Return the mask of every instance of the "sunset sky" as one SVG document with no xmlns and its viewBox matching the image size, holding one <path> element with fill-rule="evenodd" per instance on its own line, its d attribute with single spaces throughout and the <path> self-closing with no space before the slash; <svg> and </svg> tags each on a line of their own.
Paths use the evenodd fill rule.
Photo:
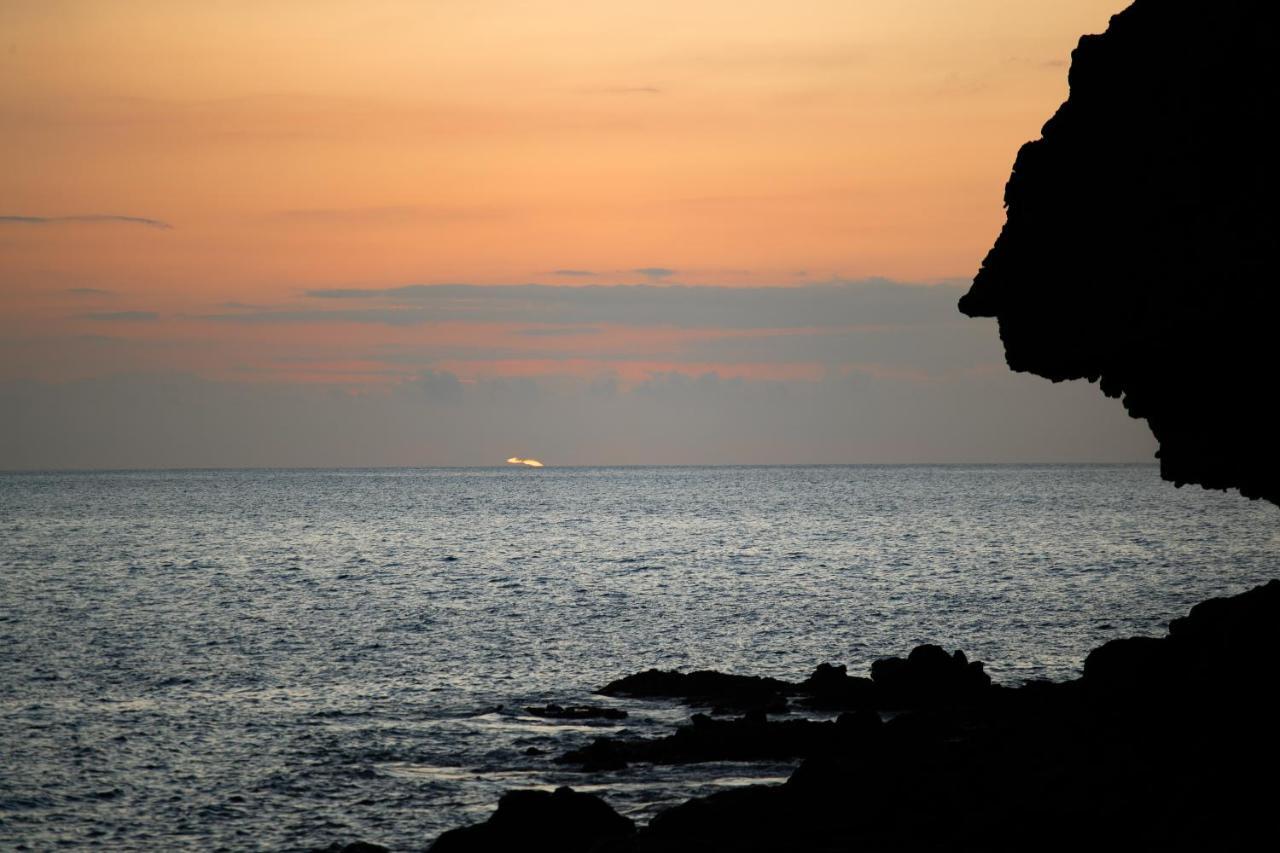
<svg viewBox="0 0 1280 853">
<path fill-rule="evenodd" d="M 1081 33 L 1101 31 L 1123 0 L 654 0 L 641 4 L 556 0 L 227 0 L 5 0 L 0 12 L 0 468 L 255 465 L 501 464 L 510 455 L 533 455 L 553 464 L 789 462 L 1148 460 L 1154 447 L 1143 426 L 1092 389 L 1008 374 L 993 322 L 963 319 L 953 306 L 1003 223 L 1001 193 L 1015 154 L 1066 96 L 1069 55 Z"/>
</svg>

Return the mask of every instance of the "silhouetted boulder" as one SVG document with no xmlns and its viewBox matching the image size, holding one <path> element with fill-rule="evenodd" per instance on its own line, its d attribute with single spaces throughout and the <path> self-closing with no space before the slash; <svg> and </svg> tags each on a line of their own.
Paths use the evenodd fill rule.
<svg viewBox="0 0 1280 853">
<path fill-rule="evenodd" d="M 1085 662 L 1082 682 L 1090 691 L 1108 694 L 1111 700 L 1162 702 L 1174 697 L 1181 703 L 1216 703 L 1251 704 L 1254 699 L 1269 695 L 1280 676 L 1280 581 L 1275 580 L 1233 597 L 1213 599 L 1196 605 L 1187 616 L 1171 621 L 1167 638 L 1136 637 L 1111 641 L 1090 653 Z"/>
<path fill-rule="evenodd" d="M 596 692 L 602 695 L 642 698 L 674 698 L 693 704 L 715 705 L 740 709 L 778 707 L 780 698 L 785 703 L 785 695 L 795 690 L 794 684 L 776 679 L 753 676 L 730 675 L 708 670 L 687 673 L 651 669 L 613 681 Z"/>
<path fill-rule="evenodd" d="M 799 692 L 806 695 L 802 703 L 809 708 L 834 709 L 873 708 L 877 705 L 875 683 L 868 678 L 848 676 L 846 666 L 823 663 L 818 666 L 812 675 L 798 685 Z"/>
<path fill-rule="evenodd" d="M 502 797 L 494 814 L 486 822 L 449 831 L 440 836 L 429 849 L 434 853 L 487 853 L 500 850 L 527 851 L 534 853 L 588 853 L 612 842 L 626 839 L 636 831 L 633 821 L 618 814 L 598 797 L 562 787 L 553 792 L 524 790 L 509 792 Z"/>
<path fill-rule="evenodd" d="M 1162 694 L 1176 686 L 1173 678 L 1176 674 L 1167 640 L 1153 637 L 1135 637 L 1113 640 L 1090 652 L 1086 659 L 1083 670 L 1083 681 L 1091 689 L 1126 695 L 1137 694 L 1151 697 L 1155 690 Z"/>
<path fill-rule="evenodd" d="M 567 752 L 555 758 L 556 763 L 576 765 L 584 771 L 595 772 L 616 770 L 626 767 L 631 760 L 652 760 L 641 758 L 650 741 L 631 740 L 609 737 L 596 737 L 587 746 Z"/>
<path fill-rule="evenodd" d="M 959 308 L 970 316 L 997 317 L 1009 367 L 1055 380 L 1088 379 L 1148 423 L 1159 443 L 1162 476 L 1180 485 L 1189 482 L 1280 502 L 1280 458 L 1276 417 L 1268 411 L 1280 359 L 1273 329 L 1280 307 L 1280 289 L 1270 283 L 1277 250 L 1277 171 L 1271 122 L 1275 111 L 1274 4 L 1260 0 L 1139 0 L 1112 18 L 1105 34 L 1083 36 L 1072 56 L 1069 98 L 1043 127 L 1041 138 L 1022 146 L 1005 190 L 1007 221 Z"/>
<path fill-rule="evenodd" d="M 1271 580 L 1266 584 L 1235 596 L 1211 599 L 1195 605 L 1187 616 L 1172 620 L 1169 627 L 1170 638 L 1176 643 L 1203 655 L 1213 655 L 1231 659 L 1254 659 L 1261 656 L 1272 660 L 1280 640 L 1280 580 Z"/>
<path fill-rule="evenodd" d="M 800 850 L 809 849 L 798 844 L 804 825 L 800 809 L 788 793 L 776 787 L 748 786 L 693 799 L 659 813 L 642 832 L 639 845 L 642 851 L 693 851 Z"/>
<path fill-rule="evenodd" d="M 991 684 L 990 677 L 985 673 L 981 662 L 969 662 L 963 652 L 958 650 L 951 655 L 937 645 L 924 645 L 913 649 L 906 659 L 891 658 L 875 661 L 871 668 L 871 679 L 875 686 L 877 707 L 888 708 L 907 708 L 978 701 Z"/>
</svg>

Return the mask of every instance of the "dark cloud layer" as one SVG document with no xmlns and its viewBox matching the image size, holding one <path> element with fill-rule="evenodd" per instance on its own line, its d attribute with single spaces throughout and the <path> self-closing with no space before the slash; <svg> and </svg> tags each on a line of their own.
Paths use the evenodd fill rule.
<svg viewBox="0 0 1280 853">
<path fill-rule="evenodd" d="M 116 223 L 131 224 L 160 229 L 169 229 L 174 228 L 170 223 L 156 219 L 132 216 L 107 214 L 82 214 L 80 215 L 54 216 L 42 216 L 6 215 L 0 217 L 0 224 L 27 225 L 89 224 L 96 223 Z"/>
<path fill-rule="evenodd" d="M 557 326 L 603 324 L 725 329 L 826 328 L 837 326 L 913 325 L 962 322 L 953 309 L 960 288 L 951 285 L 911 286 L 878 279 L 788 287 L 707 287 L 640 285 L 578 287 L 536 284 L 504 286 L 459 284 L 406 286 L 376 289 L 328 289 L 307 291 L 307 295 L 327 303 L 350 303 L 353 307 L 266 310 L 210 315 L 208 319 L 237 323 L 348 323 L 413 325 L 437 322 L 544 323 Z"/>
<path fill-rule="evenodd" d="M 535 454 L 551 464 L 730 464 L 735 463 L 1117 461 L 1149 460 L 1154 445 L 1144 428 L 1084 383 L 1051 386 L 1033 378 L 1000 373 L 925 385 L 856 373 L 812 382 L 755 381 L 663 373 L 629 389 L 607 376 L 575 382 L 562 378 L 462 380 L 446 371 L 424 371 L 412 380 L 362 394 L 340 393 L 329 387 L 207 381 L 183 376 L 131 376 L 62 383 L 0 382 L 0 409 L 12 414 L 0 420 L 0 469 L 176 467 L 440 465 L 498 464 L 515 452 Z"/>
<path fill-rule="evenodd" d="M 159 314 L 153 311 L 135 310 L 127 310 L 123 311 L 94 312 L 84 315 L 87 319 L 106 322 L 151 322 L 159 319 Z"/>
<path fill-rule="evenodd" d="M 464 465 L 499 463 L 512 454 L 536 455 L 554 464 L 809 463 L 833 462 L 1130 461 L 1149 459 L 1154 445 L 1143 427 L 1081 383 L 1065 388 L 1006 373 L 993 324 L 964 319 L 953 308 L 963 283 L 923 286 L 873 279 L 787 287 L 421 285 L 315 290 L 289 308 L 234 303 L 211 317 L 217 322 L 268 325 L 244 337 L 270 339 L 279 331 L 268 324 L 507 324 L 504 334 L 348 334 L 298 335 L 314 342 L 286 350 L 228 352 L 214 339 L 125 335 L 133 323 L 189 322 L 196 318 L 135 309 L 76 314 L 100 321 L 106 334 L 0 340 L 0 364 L 43 364 L 57 375 L 100 377 L 72 382 L 1 382 L 0 468 L 265 466 Z M 198 345 L 208 348 L 200 361 L 227 365 L 234 382 L 132 372 L 183 362 Z"/>
</svg>

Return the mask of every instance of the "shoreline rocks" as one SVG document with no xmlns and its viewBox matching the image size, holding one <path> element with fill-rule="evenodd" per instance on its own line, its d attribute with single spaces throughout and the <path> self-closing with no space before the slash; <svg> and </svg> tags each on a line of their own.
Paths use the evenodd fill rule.
<svg viewBox="0 0 1280 853">
<path fill-rule="evenodd" d="M 842 714 L 836 721 L 817 721 L 802 719 L 769 721 L 763 713 L 753 712 L 732 720 L 717 720 L 703 714 L 695 714 L 688 725 L 678 727 L 672 735 L 655 739 L 596 738 L 589 746 L 563 754 L 555 759 L 557 763 L 576 765 L 587 771 L 616 770 L 635 762 L 658 764 L 680 764 L 722 761 L 765 762 L 809 757 L 832 751 L 846 752 L 854 749 L 881 726 L 880 716 L 871 710 Z"/>
<path fill-rule="evenodd" d="M 785 707 L 787 695 L 795 691 L 797 685 L 779 679 L 726 674 L 710 670 L 702 670 L 689 673 L 655 668 L 620 678 L 597 690 L 598 694 L 612 697 L 677 699 L 687 703 L 743 710 L 777 708 L 779 713 Z"/>
<path fill-rule="evenodd" d="M 1243 849 L 1250 835 L 1268 829 L 1274 791 L 1265 774 L 1280 758 L 1280 730 L 1272 718 L 1271 690 L 1280 675 L 1276 636 L 1280 631 L 1280 579 L 1237 596 L 1205 602 L 1171 624 L 1168 637 L 1114 640 L 1091 653 L 1081 678 L 1063 683 L 1036 682 L 1014 688 L 992 685 L 980 665 L 933 645 L 873 665 L 871 680 L 848 675 L 844 667 L 823 664 L 809 678 L 784 689 L 801 701 L 838 699 L 862 706 L 833 720 L 772 719 L 758 710 L 724 721 L 700 713 L 667 737 L 642 740 L 602 738 L 557 760 L 594 771 L 609 771 L 634 761 L 673 764 L 695 761 L 769 761 L 796 757 L 802 762 L 783 786 L 748 786 L 693 799 L 665 811 L 640 830 L 598 798 L 570 790 L 508 793 L 488 822 L 443 834 L 431 851 L 449 853 L 504 849 L 646 853 L 691 851 L 1049 849 Z M 874 707 L 892 700 L 901 712 L 884 722 Z M 642 683 L 691 684 L 666 672 Z M 727 683 L 703 673 L 698 683 L 751 684 L 740 676 Z"/>
<path fill-rule="evenodd" d="M 589 853 L 613 842 L 624 841 L 635 834 L 636 829 L 633 821 L 618 814 L 598 797 L 562 786 L 553 792 L 530 790 L 511 791 L 502 797 L 495 812 L 485 822 L 448 831 L 440 836 L 429 848 L 433 852 L 522 850 L 532 853 Z"/>
<path fill-rule="evenodd" d="M 553 703 L 543 706 L 529 706 L 524 709 L 526 713 L 539 718 L 562 720 L 619 720 L 628 718 L 628 712 L 624 710 L 610 707 L 590 705 L 577 705 L 563 706 Z"/>
</svg>

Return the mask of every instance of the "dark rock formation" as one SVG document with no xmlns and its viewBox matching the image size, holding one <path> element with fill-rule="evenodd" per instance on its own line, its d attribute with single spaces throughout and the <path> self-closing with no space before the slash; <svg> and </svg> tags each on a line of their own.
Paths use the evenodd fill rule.
<svg viewBox="0 0 1280 853">
<path fill-rule="evenodd" d="M 716 720 L 704 714 L 695 714 L 688 725 L 679 727 L 671 736 L 655 739 L 596 738 L 588 747 L 571 751 L 556 759 L 558 763 L 573 764 L 592 771 L 619 769 L 629 763 L 679 764 L 712 761 L 773 761 L 807 757 L 834 752 L 855 752 L 882 725 L 879 716 L 870 710 L 843 714 L 835 721 L 790 720 L 770 722 L 763 713 L 751 713 L 734 720 Z"/>
<path fill-rule="evenodd" d="M 1171 622 L 1167 639 L 1140 637 L 1112 641 L 1091 652 L 1085 662 L 1082 684 L 1091 691 L 1105 693 L 1113 701 L 1119 696 L 1130 702 L 1194 704 L 1232 702 L 1255 691 L 1259 683 L 1280 681 L 1280 579 L 1233 597 L 1212 599 L 1194 606 L 1188 615 Z"/>
<path fill-rule="evenodd" d="M 543 706 L 530 706 L 525 708 L 526 713 L 538 717 L 550 719 L 575 720 L 593 720 L 597 719 L 612 720 L 626 719 L 629 715 L 625 710 L 601 706 L 589 705 L 580 705 L 562 706 L 553 703 Z"/>
<path fill-rule="evenodd" d="M 675 806 L 633 836 L 599 800 L 582 809 L 595 817 L 576 818 L 550 795 L 524 792 L 507 796 L 490 822 L 444 835 L 433 850 L 554 849 L 645 853 L 717 850 L 725 851 L 1200 849 L 1258 849 L 1259 834 L 1270 834 L 1276 786 L 1270 772 L 1280 759 L 1280 728 L 1273 723 L 1273 686 L 1280 681 L 1280 655 L 1273 654 L 1280 625 L 1280 580 L 1240 595 L 1206 602 L 1171 624 L 1169 637 L 1113 640 L 1089 656 L 1082 679 L 1061 684 L 1033 683 L 1014 689 L 990 685 L 980 669 L 937 647 L 921 647 L 905 660 L 875 666 L 891 690 L 919 698 L 922 707 L 882 723 L 874 710 L 843 714 L 837 721 L 771 720 L 758 712 L 728 722 L 701 715 L 669 737 L 643 741 L 601 738 L 573 759 L 604 770 L 630 761 L 767 760 L 796 756 L 804 760 L 785 785 L 728 790 Z M 816 692 L 845 689 L 843 668 L 825 665 L 803 683 Z M 970 702 L 938 701 L 940 695 L 967 695 Z"/>
<path fill-rule="evenodd" d="M 740 719 L 720 721 L 699 713 L 669 737 L 655 739 L 597 738 L 589 745 L 562 755 L 556 760 L 592 771 L 617 770 L 633 762 L 668 764 L 714 761 L 753 761 L 801 758 L 853 749 L 870 723 L 880 723 L 874 709 L 903 710 L 976 705 L 988 700 L 991 682 L 981 662 L 969 662 L 961 650 L 949 654 L 936 644 L 917 647 L 905 658 L 880 659 L 871 666 L 871 679 L 849 676 L 845 666 L 823 663 L 799 685 L 779 680 L 725 675 L 708 670 L 689 674 L 651 670 L 610 683 L 600 693 L 680 698 L 691 703 L 731 702 L 751 709 Z M 798 704 L 812 709 L 858 711 L 831 722 L 804 720 L 770 721 L 765 714 L 786 711 L 786 695 L 800 697 Z"/>
<path fill-rule="evenodd" d="M 844 709 L 875 708 L 878 703 L 875 683 L 869 678 L 848 676 L 846 666 L 823 663 L 818 666 L 813 674 L 798 685 L 798 691 L 806 696 L 801 702 L 805 707 L 820 709 Z"/>
<path fill-rule="evenodd" d="M 1270 806 L 1277 790 L 1268 770 L 1280 756 L 1280 731 L 1274 724 L 1271 697 L 1280 674 L 1275 635 L 1280 629 L 1280 580 L 1241 595 L 1205 602 L 1171 625 L 1169 637 L 1113 641 L 1090 655 L 1084 676 L 1077 682 L 986 689 L 981 704 L 940 708 L 902 716 L 865 733 L 852 749 L 826 749 L 807 759 L 784 786 L 727 791 L 685 803 L 657 816 L 636 838 L 638 851 L 905 850 L 1253 849 L 1271 831 Z"/>
<path fill-rule="evenodd" d="M 907 659 L 892 658 L 876 661 L 871 667 L 871 678 L 874 684 L 877 708 L 916 708 L 944 704 L 960 704 L 980 700 L 985 690 L 991 686 L 991 679 L 984 671 L 982 662 L 969 662 L 963 652 L 959 650 L 950 655 L 937 645 L 924 645 L 913 649 Z"/>
<path fill-rule="evenodd" d="M 712 715 L 746 711 L 755 714 L 779 714 L 789 711 L 788 697 L 798 697 L 798 705 L 814 709 L 838 710 L 919 708 L 942 704 L 964 704 L 980 701 L 991 683 L 980 662 L 969 662 L 961 650 L 950 655 L 937 645 L 925 645 L 913 649 L 906 659 L 893 657 L 874 662 L 870 678 L 849 676 L 845 666 L 822 663 L 805 681 L 794 683 L 776 679 L 724 674 L 708 670 L 686 673 L 653 669 L 618 679 L 596 692 L 604 695 L 640 698 L 673 698 L 695 705 L 713 708 Z"/>
<path fill-rule="evenodd" d="M 970 316 L 997 317 L 1009 367 L 1051 378 L 1096 380 L 1108 396 L 1122 397 L 1131 416 L 1146 419 L 1158 441 L 1162 475 L 1175 483 L 1239 489 L 1245 495 L 1280 502 L 1280 460 L 1277 419 L 1267 412 L 1280 358 L 1272 329 L 1280 304 L 1280 288 L 1268 283 L 1277 248 L 1275 139 L 1267 128 L 1276 90 L 1273 4 L 1258 0 L 1139 0 L 1113 18 L 1105 34 L 1083 37 L 1072 56 L 1069 98 L 1043 128 L 1042 138 L 1022 146 L 1005 190 L 1007 221 L 959 308 Z"/>
<path fill-rule="evenodd" d="M 553 792 L 524 790 L 509 792 L 500 799 L 497 810 L 483 823 L 452 830 L 441 835 L 429 849 L 434 853 L 516 850 L 540 853 L 584 853 L 604 849 L 604 845 L 626 839 L 636 831 L 633 821 L 619 815 L 598 797 L 563 787 Z"/>
<path fill-rule="evenodd" d="M 796 685 L 778 679 L 732 675 L 706 670 L 685 673 L 652 669 L 613 681 L 596 692 L 602 695 L 641 698 L 673 698 L 696 704 L 726 708 L 753 709 L 785 706 L 785 695 L 795 691 Z"/>
</svg>

